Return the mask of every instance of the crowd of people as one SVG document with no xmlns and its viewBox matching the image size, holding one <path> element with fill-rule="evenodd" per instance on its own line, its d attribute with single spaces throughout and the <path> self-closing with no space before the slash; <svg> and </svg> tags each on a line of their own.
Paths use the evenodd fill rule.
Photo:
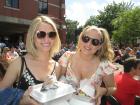
<svg viewBox="0 0 140 105">
<path fill-rule="evenodd" d="M 114 49 L 115 57 L 114 58 L 114 62 L 121 64 L 123 64 L 123 63 L 127 58 L 132 57 L 137 57 L 135 58 L 140 59 L 140 47 L 136 47 L 130 48 L 129 46 L 125 48 L 123 48 L 115 47 Z"/>
<path fill-rule="evenodd" d="M 140 76 L 140 62 L 139 58 L 140 54 L 140 49 L 133 50 L 128 46 L 124 51 L 118 48 L 113 48 L 107 30 L 101 27 L 93 26 L 89 26 L 85 27 L 81 33 L 80 33 L 77 45 L 71 49 L 66 46 L 61 49 L 61 43 L 56 25 L 50 17 L 41 15 L 43 16 L 37 16 L 32 22 L 30 26 L 27 34 L 26 43 L 26 48 L 27 52 L 24 56 L 20 56 L 14 47 L 9 48 L 5 47 L 1 55 L 1 61 L 5 61 L 8 62 L 8 66 L 0 69 L 5 69 L 5 72 L 1 73 L 0 85 L 0 89 L 4 89 L 8 87 L 12 87 L 12 86 L 16 87 L 25 91 L 23 96 L 19 101 L 19 105 L 42 105 L 32 98 L 30 96 L 31 90 L 32 92 L 31 86 L 42 83 L 47 84 L 54 84 L 50 77 L 51 74 L 56 77 L 58 81 L 62 81 L 73 86 L 74 89 L 78 91 L 72 94 L 78 97 L 82 95 L 91 99 L 93 105 L 109 105 L 107 104 L 115 105 L 108 102 L 102 104 L 102 96 L 114 96 L 118 100 L 121 105 L 134 105 L 135 97 L 140 95 L 140 84 L 139 80 L 136 80 L 132 77 L 136 76 Z M 118 63 L 124 67 L 124 71 L 117 68 L 116 63 Z M 90 94 L 86 91 L 89 87 L 91 90 Z M 23 58 L 23 67 L 21 71 L 22 60 Z M 16 83 L 18 79 L 18 87 L 17 87 Z M 82 89 L 85 85 L 87 89 Z M 83 99 L 80 103 L 82 104 Z M 81 89 L 79 92 L 79 88 Z"/>
</svg>

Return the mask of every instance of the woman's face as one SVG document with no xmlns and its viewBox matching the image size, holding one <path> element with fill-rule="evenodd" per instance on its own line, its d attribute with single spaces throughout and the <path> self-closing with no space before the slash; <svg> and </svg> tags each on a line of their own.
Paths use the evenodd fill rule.
<svg viewBox="0 0 140 105">
<path fill-rule="evenodd" d="M 90 29 L 89 31 L 89 29 L 81 36 L 80 41 L 80 49 L 82 53 L 89 55 L 94 55 L 99 48 L 100 50 L 101 44 L 101 37 L 100 33 L 96 30 Z"/>
<path fill-rule="evenodd" d="M 140 63 L 139 63 L 136 69 L 136 75 L 140 76 Z"/>
<path fill-rule="evenodd" d="M 36 34 L 34 38 L 35 46 L 37 49 L 37 51 L 44 52 L 49 52 L 52 47 L 53 46 L 56 35 L 56 33 L 51 25 L 46 23 L 41 23 L 37 31 L 36 30 Z"/>
</svg>

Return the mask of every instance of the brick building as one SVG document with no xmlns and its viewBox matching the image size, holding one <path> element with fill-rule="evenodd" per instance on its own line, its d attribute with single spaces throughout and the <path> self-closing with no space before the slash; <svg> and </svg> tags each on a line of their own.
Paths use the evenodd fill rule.
<svg viewBox="0 0 140 105">
<path fill-rule="evenodd" d="M 55 22 L 57 25 L 62 43 L 65 43 L 66 34 L 65 23 L 65 0 L 0 0 L 0 41 L 8 41 L 11 45 L 11 43 L 13 44 L 18 43 L 19 40 L 24 40 L 26 36 L 27 31 L 32 19 L 39 15 L 47 15 L 51 17 Z"/>
</svg>

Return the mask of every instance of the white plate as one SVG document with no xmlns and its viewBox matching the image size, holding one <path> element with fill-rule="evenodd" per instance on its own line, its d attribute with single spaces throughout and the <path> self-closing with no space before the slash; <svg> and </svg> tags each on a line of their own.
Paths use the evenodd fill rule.
<svg viewBox="0 0 140 105">
<path fill-rule="evenodd" d="M 75 92 L 75 90 L 71 85 L 60 82 L 58 82 L 57 86 L 59 87 L 56 89 L 51 89 L 47 91 L 42 92 L 40 91 L 42 86 L 42 84 L 37 85 L 33 86 L 33 90 L 30 95 L 32 97 L 39 102 L 43 104 L 56 99 L 61 97 L 65 97 L 63 96 L 67 97 L 74 92 Z"/>
<path fill-rule="evenodd" d="M 94 102 L 90 102 L 91 100 L 91 98 L 85 96 L 81 96 L 73 95 L 69 102 L 69 105 L 95 105 L 95 103 Z"/>
</svg>

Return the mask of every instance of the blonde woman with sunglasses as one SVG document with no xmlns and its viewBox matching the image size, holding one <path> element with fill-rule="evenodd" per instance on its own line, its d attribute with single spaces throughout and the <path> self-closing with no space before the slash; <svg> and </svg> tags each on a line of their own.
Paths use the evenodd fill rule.
<svg viewBox="0 0 140 105">
<path fill-rule="evenodd" d="M 114 77 L 113 72 L 115 70 L 115 66 L 112 64 L 112 60 L 114 55 L 109 38 L 108 32 L 105 29 L 96 27 L 97 26 L 86 26 L 88 27 L 84 28 L 79 37 L 78 41 L 77 50 L 73 52 L 68 51 L 59 59 L 59 63 L 61 66 L 61 70 L 57 72 L 57 77 L 68 83 L 73 85 L 77 90 L 76 97 L 82 96 L 83 98 L 83 95 L 90 100 L 88 105 L 100 105 L 100 98 L 104 95 L 109 95 L 113 94 L 116 89 L 114 81 Z M 73 103 L 70 99 L 70 105 L 77 105 L 75 104 L 79 102 L 74 99 L 73 98 L 74 102 Z M 102 88 L 101 85 L 103 82 L 104 86 Z M 82 99 L 77 98 L 79 101 L 80 99 L 82 103 Z M 92 104 L 90 104 L 90 103 L 92 99 Z"/>
<path fill-rule="evenodd" d="M 25 92 L 20 102 L 21 105 L 35 105 L 39 104 L 32 99 L 31 99 L 29 95 L 31 91 L 29 88 L 29 86 L 33 86 L 33 85 L 41 83 L 47 80 L 49 74 L 50 76 L 57 68 L 58 70 L 58 65 L 52 58 L 53 55 L 57 52 L 58 52 L 61 45 L 60 40 L 57 29 L 55 24 L 52 19 L 46 16 L 37 16 L 32 22 L 29 28 L 27 35 L 26 44 L 27 54 L 23 57 L 24 61 L 24 65 L 22 74 L 20 80 L 18 81 L 19 85 L 18 88 L 25 90 Z M 3 79 L 0 83 L 0 89 L 11 87 L 16 80 L 18 80 L 21 72 L 21 57 L 19 57 L 10 64 L 4 78 Z"/>
</svg>

